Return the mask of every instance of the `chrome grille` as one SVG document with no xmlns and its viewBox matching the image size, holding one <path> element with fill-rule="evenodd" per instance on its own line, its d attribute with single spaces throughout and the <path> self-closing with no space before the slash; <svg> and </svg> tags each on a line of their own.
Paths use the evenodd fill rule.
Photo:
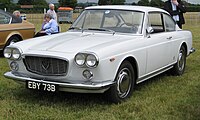
<svg viewBox="0 0 200 120">
<path fill-rule="evenodd" d="M 24 60 L 24 64 L 25 64 L 27 70 L 34 73 L 42 75 L 46 75 L 59 76 L 65 75 L 67 74 L 68 62 L 65 60 L 60 59 L 56 58 L 43 57 L 31 56 L 25 56 Z"/>
</svg>

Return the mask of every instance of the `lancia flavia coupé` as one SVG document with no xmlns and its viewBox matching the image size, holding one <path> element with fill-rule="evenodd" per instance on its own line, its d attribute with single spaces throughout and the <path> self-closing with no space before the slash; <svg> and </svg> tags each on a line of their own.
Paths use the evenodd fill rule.
<svg viewBox="0 0 200 120">
<path fill-rule="evenodd" d="M 118 103 L 123 101 L 130 97 L 136 84 L 140 83 L 152 77 L 169 70 L 174 75 L 182 75 L 184 72 L 186 64 L 186 57 L 195 50 L 192 46 L 192 35 L 190 31 L 180 29 L 176 24 L 172 17 L 165 11 L 159 8 L 135 6 L 93 6 L 85 9 L 66 32 L 48 36 L 40 37 L 12 44 L 4 49 L 4 55 L 8 60 L 11 71 L 4 73 L 5 77 L 9 78 L 24 84 L 27 88 L 51 92 L 62 91 L 84 93 L 106 93 L 109 98 L 114 102 Z"/>
</svg>

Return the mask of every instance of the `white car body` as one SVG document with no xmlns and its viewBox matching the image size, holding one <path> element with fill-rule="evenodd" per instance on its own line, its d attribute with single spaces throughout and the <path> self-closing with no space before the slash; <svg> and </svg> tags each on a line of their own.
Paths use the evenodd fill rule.
<svg viewBox="0 0 200 120">
<path fill-rule="evenodd" d="M 28 80 L 34 82 L 55 84 L 59 86 L 59 91 L 64 91 L 86 93 L 102 93 L 106 91 L 117 82 L 116 79 L 117 74 L 120 67 L 124 61 L 129 61 L 133 65 L 136 84 L 148 79 L 156 75 L 166 71 L 174 67 L 178 60 L 179 59 L 181 46 L 185 46 L 186 54 L 187 56 L 195 50 L 192 47 L 192 35 L 190 31 L 182 30 L 174 23 L 174 31 L 165 31 L 157 33 L 151 32 L 152 28 L 149 24 L 149 13 L 155 13 L 167 16 L 167 19 L 171 19 L 173 21 L 167 12 L 159 8 L 135 6 L 95 6 L 86 8 L 86 10 L 108 10 L 104 13 L 112 12 L 109 10 L 121 10 L 136 11 L 144 13 L 142 23 L 141 32 L 136 34 L 129 33 L 111 32 L 91 30 L 70 30 L 64 33 L 57 34 L 38 38 L 34 38 L 31 40 L 19 42 L 11 45 L 7 48 L 15 48 L 19 49 L 21 53 L 21 57 L 18 60 L 8 59 L 9 65 L 14 61 L 16 62 L 18 68 L 19 69 L 4 73 L 5 77 L 13 79 L 19 82 L 25 83 Z M 24 61 L 27 56 L 46 57 L 59 59 L 67 61 L 67 70 L 66 74 L 60 75 L 46 75 L 29 71 Z M 77 53 L 92 53 L 98 57 L 98 65 L 93 68 L 85 66 L 78 66 L 74 60 Z M 83 70 L 88 70 L 93 75 L 89 80 L 83 77 Z M 122 99 L 127 97 L 125 95 Z M 42 62 L 37 64 L 43 64 Z"/>
</svg>

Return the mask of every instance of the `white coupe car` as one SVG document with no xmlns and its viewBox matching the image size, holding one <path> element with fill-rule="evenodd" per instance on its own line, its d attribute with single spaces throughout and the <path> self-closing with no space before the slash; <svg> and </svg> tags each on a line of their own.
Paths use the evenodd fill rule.
<svg viewBox="0 0 200 120">
<path fill-rule="evenodd" d="M 85 93 L 106 93 L 113 102 L 118 103 L 123 101 L 130 97 L 136 84 L 140 83 L 154 76 L 169 70 L 175 75 L 181 75 L 184 73 L 186 62 L 186 57 L 195 50 L 192 46 L 192 35 L 190 31 L 182 30 L 178 27 L 170 15 L 165 11 L 159 8 L 136 6 L 93 6 L 85 9 L 70 28 L 67 32 L 48 36 L 40 37 L 12 44 L 4 50 L 4 55 L 8 60 L 11 71 L 4 73 L 5 77 L 13 79 L 18 82 L 25 83 L 25 86 L 29 89 L 33 89 L 52 92 L 59 91 L 63 91 Z"/>
</svg>

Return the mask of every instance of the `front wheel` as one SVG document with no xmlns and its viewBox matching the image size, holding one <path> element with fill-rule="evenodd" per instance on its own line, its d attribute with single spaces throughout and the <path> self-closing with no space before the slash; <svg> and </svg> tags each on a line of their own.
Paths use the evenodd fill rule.
<svg viewBox="0 0 200 120">
<path fill-rule="evenodd" d="M 133 68 L 133 67 L 129 61 L 124 61 L 121 65 L 117 73 L 115 80 L 115 85 L 114 85 L 108 90 L 107 94 L 110 100 L 115 103 L 120 103 L 130 97 L 132 94 L 135 83 L 135 72 Z"/>
<path fill-rule="evenodd" d="M 186 57 L 187 55 L 186 50 L 184 46 L 180 46 L 182 47 L 180 48 L 178 58 L 176 63 L 172 69 L 172 74 L 175 75 L 182 75 L 184 73 L 185 69 L 186 61 Z"/>
</svg>

